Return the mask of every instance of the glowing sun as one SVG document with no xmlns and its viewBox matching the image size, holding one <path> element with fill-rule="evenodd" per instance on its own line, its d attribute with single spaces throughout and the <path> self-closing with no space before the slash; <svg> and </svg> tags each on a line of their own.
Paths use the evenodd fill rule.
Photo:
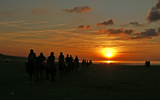
<svg viewBox="0 0 160 100">
<path fill-rule="evenodd" d="M 111 53 L 106 53 L 106 55 L 109 59 L 112 55 Z"/>
<path fill-rule="evenodd" d="M 115 54 L 116 50 L 112 48 L 104 48 L 104 50 L 103 48 L 101 52 L 103 55 L 104 56 L 108 58 L 111 58 L 115 56 Z"/>
</svg>

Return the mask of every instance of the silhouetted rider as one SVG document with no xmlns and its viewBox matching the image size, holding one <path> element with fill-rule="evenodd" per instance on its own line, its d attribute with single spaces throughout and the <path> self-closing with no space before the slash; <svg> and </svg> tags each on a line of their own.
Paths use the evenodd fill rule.
<svg viewBox="0 0 160 100">
<path fill-rule="evenodd" d="M 59 62 L 59 63 L 63 63 L 64 61 L 64 56 L 62 52 L 60 52 L 59 59 L 58 58 Z"/>
<path fill-rule="evenodd" d="M 30 61 L 34 62 L 36 58 L 36 55 L 33 51 L 33 49 L 31 49 L 29 54 L 28 57 L 28 61 Z"/>
<path fill-rule="evenodd" d="M 67 56 L 65 59 L 67 64 L 69 64 L 69 60 L 70 60 L 68 53 Z"/>
<path fill-rule="evenodd" d="M 28 57 L 28 63 L 34 66 L 35 61 L 36 59 L 36 55 L 33 51 L 35 50 L 31 49 L 29 54 Z"/>
<path fill-rule="evenodd" d="M 50 63 L 54 64 L 55 60 L 54 52 L 51 52 L 51 54 L 48 58 L 47 63 Z"/>
<path fill-rule="evenodd" d="M 78 63 L 78 67 L 79 65 L 79 60 L 77 56 L 76 55 L 75 62 Z"/>
<path fill-rule="evenodd" d="M 53 72 L 54 74 L 53 69 L 55 68 L 54 65 L 55 59 L 54 52 L 51 52 L 50 55 L 47 60 L 46 73 L 46 77 L 48 81 L 49 79 L 49 74 L 51 74 L 52 81 L 54 81 L 53 76 Z"/>
<path fill-rule="evenodd" d="M 73 62 L 73 58 L 71 54 L 69 60 L 69 63 L 72 63 Z"/>
<path fill-rule="evenodd" d="M 60 52 L 59 59 L 58 58 L 59 62 L 58 65 L 59 63 L 59 70 L 63 70 L 64 68 L 64 56 L 62 52 Z"/>
<path fill-rule="evenodd" d="M 69 67 L 73 68 L 71 67 L 73 67 L 73 60 L 72 55 L 70 55 L 69 60 Z"/>
<path fill-rule="evenodd" d="M 43 53 L 40 53 L 39 57 L 38 55 L 38 60 L 40 63 L 46 60 L 45 55 L 44 57 Z"/>
<path fill-rule="evenodd" d="M 92 61 L 91 59 L 89 63 L 90 65 L 91 67 L 92 65 Z"/>
</svg>

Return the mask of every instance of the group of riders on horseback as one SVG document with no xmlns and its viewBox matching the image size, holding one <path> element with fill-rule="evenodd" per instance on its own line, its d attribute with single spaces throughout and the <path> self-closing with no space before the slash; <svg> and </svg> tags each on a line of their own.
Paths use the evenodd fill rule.
<svg viewBox="0 0 160 100">
<path fill-rule="evenodd" d="M 79 60 L 77 56 L 76 57 L 73 63 L 73 59 L 71 54 L 69 58 L 69 56 L 68 53 L 66 58 L 65 59 L 63 54 L 61 51 L 58 59 L 58 63 L 55 63 L 55 59 L 54 52 L 51 52 L 50 56 L 48 58 L 46 63 L 45 61 L 46 59 L 44 55 L 42 54 L 44 53 L 39 53 L 41 54 L 37 57 L 36 58 L 36 54 L 35 54 L 33 49 L 31 49 L 29 54 L 28 57 L 28 62 L 26 64 L 27 67 L 26 68 L 27 71 L 30 75 L 30 81 L 32 77 L 32 73 L 33 75 L 36 70 L 36 76 L 38 80 L 38 75 L 40 71 L 40 78 L 43 77 L 43 72 L 45 69 L 46 73 L 46 77 L 48 81 L 49 77 L 49 74 L 51 74 L 51 78 L 53 82 L 55 80 L 55 76 L 57 69 L 60 71 L 61 78 L 66 74 L 73 73 L 74 69 L 75 67 L 77 72 L 78 70 L 79 72 Z"/>
</svg>

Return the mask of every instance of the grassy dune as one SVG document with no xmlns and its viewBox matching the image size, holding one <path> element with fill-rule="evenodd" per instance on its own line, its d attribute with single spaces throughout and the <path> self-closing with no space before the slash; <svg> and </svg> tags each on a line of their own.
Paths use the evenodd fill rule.
<svg viewBox="0 0 160 100">
<path fill-rule="evenodd" d="M 53 83 L 45 81 L 47 80 L 42 80 L 35 83 L 36 82 L 29 82 L 29 77 L 25 70 L 23 62 L 16 62 L 2 63 L 1 61 L 0 66 L 0 100 L 56 100 L 118 100 L 142 100 L 159 99 L 160 97 L 160 66 L 152 66 L 149 68 L 142 66 L 138 66 L 116 65 L 99 65 L 97 64 L 87 68 L 81 68 L 80 72 L 72 74 L 65 78 L 61 79 L 60 78 L 59 72 L 57 72 L 56 81 Z"/>
</svg>

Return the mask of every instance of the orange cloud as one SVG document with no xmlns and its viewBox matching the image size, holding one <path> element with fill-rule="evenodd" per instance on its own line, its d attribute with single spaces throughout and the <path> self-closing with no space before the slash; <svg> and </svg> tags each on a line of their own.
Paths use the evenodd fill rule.
<svg viewBox="0 0 160 100">
<path fill-rule="evenodd" d="M 87 6 L 83 6 L 81 7 L 75 7 L 72 9 L 64 9 L 61 11 L 72 13 L 83 13 L 88 12 L 92 9 L 91 8 Z"/>
<path fill-rule="evenodd" d="M 103 21 L 105 22 L 99 23 L 98 22 L 97 26 L 102 26 L 113 25 L 114 23 L 114 19 L 111 19 L 107 20 Z"/>
<path fill-rule="evenodd" d="M 89 25 L 84 26 L 86 25 L 79 25 L 81 26 L 77 27 L 77 29 L 91 29 L 91 26 Z"/>
</svg>

